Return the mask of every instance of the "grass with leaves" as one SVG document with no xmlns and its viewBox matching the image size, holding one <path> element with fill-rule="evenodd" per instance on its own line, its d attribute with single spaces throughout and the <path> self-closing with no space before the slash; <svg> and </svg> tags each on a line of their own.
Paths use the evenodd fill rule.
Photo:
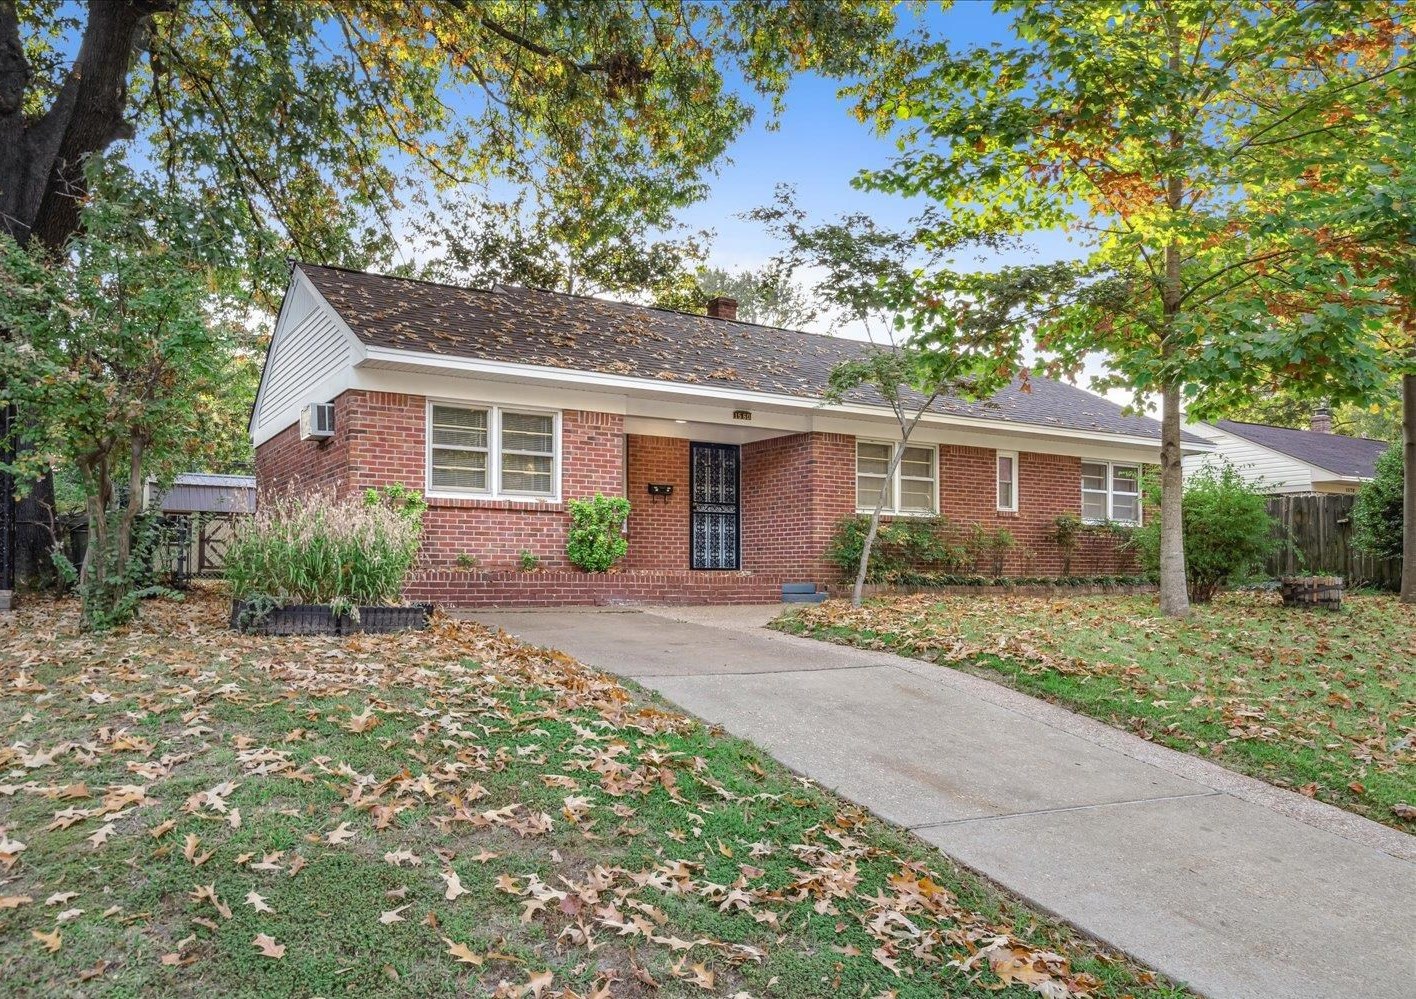
<svg viewBox="0 0 1416 999">
<path fill-rule="evenodd" d="M 78 634 L 75 605 L 29 602 L 0 631 L 0 967 L 12 994 L 222 995 L 817 996 L 1170 996 L 1184 992 L 1011 899 L 913 839 L 784 771 L 751 745 L 725 736 L 576 661 L 474 626 L 438 619 L 429 633 L 298 639 L 240 636 L 223 628 L 229 603 L 200 593 L 183 604 L 149 603 L 136 624 L 103 637 Z"/>
<path fill-rule="evenodd" d="M 1341 611 L 1284 608 L 1274 594 L 1234 593 L 1195 607 L 1185 621 L 1159 617 L 1153 597 L 1039 598 L 913 596 L 875 600 L 856 610 L 838 601 L 785 614 L 775 625 L 785 631 L 862 647 L 884 649 L 975 672 L 1129 730 L 1163 745 L 1212 758 L 1224 765 L 1408 831 L 1416 830 L 1416 674 L 1416 609 L 1389 596 L 1349 595 Z"/>
</svg>

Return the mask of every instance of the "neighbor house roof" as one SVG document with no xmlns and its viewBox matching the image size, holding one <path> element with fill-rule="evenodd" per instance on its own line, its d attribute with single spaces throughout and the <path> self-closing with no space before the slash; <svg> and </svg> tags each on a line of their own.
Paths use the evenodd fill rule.
<svg viewBox="0 0 1416 999">
<path fill-rule="evenodd" d="M 1375 474 L 1375 462 L 1390 445 L 1384 441 L 1320 432 L 1225 420 L 1213 423 L 1218 429 L 1269 449 L 1345 477 L 1370 478 Z"/>
<path fill-rule="evenodd" d="M 368 346 L 498 362 L 594 372 L 805 398 L 821 398 L 833 367 L 872 348 L 858 341 L 668 310 L 505 285 L 474 289 L 301 263 L 296 265 L 361 341 Z M 943 414 L 1066 429 L 1159 439 L 1160 428 L 1155 420 L 1128 414 L 1115 403 L 1065 383 L 1033 375 L 1026 386 L 1018 381 L 984 402 L 942 399 L 931 408 Z M 846 401 L 883 406 L 884 399 L 864 386 L 846 397 Z M 1187 434 L 1186 441 L 1207 445 L 1205 439 Z"/>
</svg>

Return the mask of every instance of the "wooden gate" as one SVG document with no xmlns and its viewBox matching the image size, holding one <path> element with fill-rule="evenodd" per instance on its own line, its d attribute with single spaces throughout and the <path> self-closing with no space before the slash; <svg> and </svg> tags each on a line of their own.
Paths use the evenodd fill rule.
<svg viewBox="0 0 1416 999">
<path fill-rule="evenodd" d="M 1276 576 L 1304 573 L 1334 574 L 1344 576 L 1349 586 L 1362 584 L 1394 589 L 1400 586 L 1401 568 L 1399 560 L 1378 560 L 1359 553 L 1351 547 L 1352 526 L 1351 513 L 1357 497 L 1347 494 L 1272 495 L 1268 501 L 1268 511 L 1276 520 L 1276 535 L 1284 542 L 1269 560 L 1267 570 Z"/>
</svg>

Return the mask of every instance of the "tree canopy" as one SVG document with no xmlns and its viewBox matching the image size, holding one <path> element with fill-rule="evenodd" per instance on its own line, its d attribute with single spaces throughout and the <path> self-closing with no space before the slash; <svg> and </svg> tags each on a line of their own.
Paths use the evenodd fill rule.
<svg viewBox="0 0 1416 999">
<path fill-rule="evenodd" d="M 57 247 L 75 231 L 94 154 L 130 138 L 130 167 L 151 173 L 204 207 L 231 233 L 230 260 L 251 262 L 260 290 L 282 287 L 284 255 L 360 265 L 389 259 L 396 239 L 396 214 L 413 184 L 452 185 L 497 174 L 520 184 L 539 177 L 564 188 L 566 178 L 591 178 L 602 187 L 631 191 L 638 203 L 683 203 L 702 194 L 702 177 L 753 115 L 755 101 L 779 110 L 791 74 L 809 69 L 840 77 L 859 73 L 894 25 L 889 5 L 861 0 L 806 4 L 702 4 L 686 0 L 615 0 L 603 3 L 439 0 L 413 5 L 398 2 L 127 0 L 78 8 L 57 0 L 0 0 L 0 218 L 12 236 Z"/>
<path fill-rule="evenodd" d="M 916 38 L 883 74 L 859 86 L 860 112 L 899 138 L 902 154 L 890 167 L 861 175 L 863 187 L 924 198 L 946 210 L 949 229 L 982 236 L 1065 228 L 1088 252 L 1066 301 L 1038 316 L 1037 342 L 1052 369 L 1073 374 L 1099 351 L 1107 368 L 1096 384 L 1162 398 L 1162 609 L 1176 615 L 1187 612 L 1182 531 L 1181 406 L 1188 398 L 1195 413 L 1280 384 L 1298 398 L 1360 399 L 1385 384 L 1388 368 L 1374 333 L 1388 320 L 1389 302 L 1344 248 L 1349 234 L 1325 226 L 1309 193 L 1324 183 L 1293 158 L 1291 146 L 1319 133 L 1337 150 L 1356 143 L 1386 89 L 1398 85 L 1409 40 L 1392 4 L 1299 3 L 1279 11 L 1261 2 L 1059 2 L 1006 4 L 1019 45 L 953 51 L 946 41 Z"/>
<path fill-rule="evenodd" d="M 394 268 L 401 228 L 414 195 L 500 178 L 512 184 L 613 192 L 627 210 L 654 217 L 703 195 L 704 178 L 762 105 L 775 117 L 793 74 L 809 70 L 835 77 L 858 77 L 892 35 L 895 11 L 882 0 L 780 4 L 743 0 L 722 4 L 683 0 L 542 0 L 430 0 L 426 2 L 314 0 L 114 0 L 83 5 L 59 0 L 0 0 L 0 234 L 59 250 L 77 233 L 89 194 L 131 203 L 134 179 L 169 202 L 183 201 L 192 225 L 224 236 L 211 277 L 269 311 L 285 284 L 288 256 L 356 267 Z M 41 562 L 45 538 L 32 527 L 47 516 L 52 489 L 47 478 L 23 484 L 17 562 L 28 572 Z"/>
<path fill-rule="evenodd" d="M 477 287 L 508 283 L 579 295 L 604 296 L 673 308 L 694 308 L 698 299 L 695 273 L 706 257 L 709 233 L 688 233 L 663 206 L 652 210 L 616 199 L 598 200 L 592 197 L 558 197 L 552 194 L 521 195 L 508 202 L 489 197 L 449 196 L 421 225 L 422 250 L 436 255 L 419 273 L 424 278 Z"/>
<path fill-rule="evenodd" d="M 84 234 L 57 254 L 35 241 L 25 247 L 0 234 L 0 324 L 10 335 L 0 340 L 0 404 L 17 404 L 28 417 L 23 431 L 30 446 L 2 467 L 30 478 L 54 462 L 76 472 L 87 512 L 89 543 L 79 582 L 86 622 L 98 625 L 118 623 L 133 612 L 137 583 L 148 567 L 133 564 L 135 526 L 149 478 L 165 483 L 182 470 L 219 464 L 226 439 L 220 432 L 221 397 L 230 390 L 231 365 L 241 328 L 213 295 L 210 275 L 181 251 L 182 219 L 165 217 L 157 222 L 133 216 L 132 206 L 97 201 L 84 210 Z"/>
</svg>

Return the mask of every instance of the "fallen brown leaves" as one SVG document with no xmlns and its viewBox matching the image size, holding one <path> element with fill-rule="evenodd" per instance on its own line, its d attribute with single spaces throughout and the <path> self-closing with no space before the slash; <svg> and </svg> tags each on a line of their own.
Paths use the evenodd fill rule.
<svg viewBox="0 0 1416 999">
<path fill-rule="evenodd" d="M 971 911 L 922 861 L 894 853 L 869 835 L 869 816 L 841 805 L 786 839 L 767 821 L 739 840 L 710 830 L 718 809 L 737 809 L 743 817 L 810 801 L 759 788 L 768 771 L 752 762 L 733 788 L 714 776 L 709 761 L 668 741 L 698 732 L 697 722 L 638 699 L 616 681 L 559 653 L 533 649 L 501 634 L 439 618 L 428 633 L 276 640 L 230 633 L 220 599 L 199 596 L 185 605 L 151 604 L 138 625 L 102 640 L 76 635 L 68 605 L 27 612 L 0 667 L 0 699 L 15 699 L 26 736 L 0 749 L 0 797 L 44 803 L 44 834 L 75 830 L 87 858 L 120 850 L 138 860 L 173 860 L 186 883 L 162 920 L 118 906 L 62 909 L 50 930 L 31 930 L 31 946 L 57 953 L 64 943 L 57 924 L 103 919 L 153 936 L 153 961 L 166 975 L 211 958 L 210 938 L 239 933 L 236 944 L 274 962 L 308 953 L 308 942 L 277 923 L 304 901 L 291 880 L 317 878 L 326 863 L 368 863 L 407 882 L 367 900 L 367 909 L 319 914 L 420 940 L 433 960 L 478 978 L 470 990 L 517 997 L 607 998 L 659 989 L 740 995 L 743 973 L 771 961 L 773 949 L 805 946 L 794 929 L 808 918 L 831 918 L 847 943 L 828 955 L 838 969 L 853 961 L 885 981 L 967 976 L 987 991 L 1015 984 L 1048 996 L 1090 996 L 1100 985 L 1058 952 L 1018 938 L 1005 920 Z M 0 896 L 0 910 L 27 913 L 39 891 L 26 864 L 30 829 L 0 825 L 0 863 L 18 887 Z M 507 933 L 528 926 L 538 966 L 500 938 L 474 939 L 452 926 L 486 898 L 472 889 L 492 892 L 507 909 Z M 36 705 L 69 704 L 90 734 L 82 738 L 49 739 Z M 733 934 L 692 931 L 669 914 L 687 907 L 714 920 L 742 920 Z M 540 964 L 584 968 L 602 966 L 577 993 Z M 241 722 L 278 709 L 297 719 L 277 732 Z M 310 823 L 278 843 L 260 832 L 275 820 Z M 128 956 L 86 968 L 96 979 L 121 971 Z M 635 863 L 619 863 L 625 843 L 654 843 Z M 298 806 L 306 789 L 327 793 L 330 803 Z M 79 892 L 51 893 L 47 904 L 64 907 Z M 338 739 L 369 753 L 333 754 Z M 252 846 L 233 847 L 236 829 Z"/>
<path fill-rule="evenodd" d="M 1416 610 L 1387 597 L 1350 596 L 1341 614 L 1280 608 L 1275 594 L 1233 593 L 1196 608 L 1185 622 L 1160 618 L 1147 598 L 1052 598 L 912 595 L 871 601 L 857 609 L 842 600 L 793 610 L 783 627 L 866 648 L 890 649 L 946 665 L 989 668 L 996 656 L 1017 684 L 1155 740 L 1209 756 L 1312 797 L 1321 797 L 1388 824 L 1415 819 L 1396 796 L 1410 793 L 1408 775 L 1416 764 L 1416 676 L 1408 667 L 1416 658 Z M 1315 756 L 1326 772 L 1322 783 L 1310 781 Z M 1380 782 L 1388 805 L 1369 799 Z"/>
</svg>

